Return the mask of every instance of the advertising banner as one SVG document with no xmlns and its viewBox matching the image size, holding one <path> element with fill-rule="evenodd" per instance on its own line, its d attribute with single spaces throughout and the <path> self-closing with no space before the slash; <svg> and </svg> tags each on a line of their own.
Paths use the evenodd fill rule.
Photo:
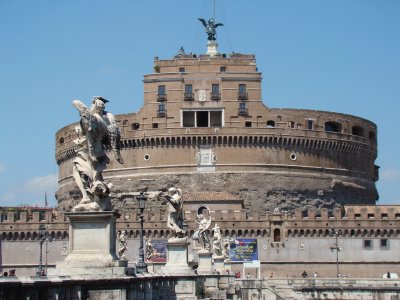
<svg viewBox="0 0 400 300">
<path fill-rule="evenodd" d="M 257 239 L 242 239 L 238 238 L 230 242 L 230 260 L 233 262 L 242 262 L 258 260 Z"/>
<path fill-rule="evenodd" d="M 167 240 L 154 240 L 152 239 L 146 243 L 146 260 L 147 262 L 160 263 L 166 263 L 167 253 L 167 245 L 166 247 Z"/>
</svg>

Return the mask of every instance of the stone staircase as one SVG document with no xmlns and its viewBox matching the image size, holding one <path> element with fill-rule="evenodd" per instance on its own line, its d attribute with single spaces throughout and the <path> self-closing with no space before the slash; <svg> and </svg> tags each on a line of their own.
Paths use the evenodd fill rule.
<svg viewBox="0 0 400 300">
<path fill-rule="evenodd" d="M 275 295 L 277 300 L 287 300 L 304 299 L 301 293 L 296 293 L 293 289 L 292 285 L 288 284 L 288 280 L 281 279 L 283 280 L 271 280 L 269 284 L 266 288 L 270 291 Z"/>
</svg>

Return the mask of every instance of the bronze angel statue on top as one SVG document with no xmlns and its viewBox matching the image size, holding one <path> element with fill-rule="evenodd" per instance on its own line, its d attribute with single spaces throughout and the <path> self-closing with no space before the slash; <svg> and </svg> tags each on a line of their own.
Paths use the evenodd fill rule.
<svg viewBox="0 0 400 300">
<path fill-rule="evenodd" d="M 105 110 L 105 104 L 109 101 L 99 96 L 95 96 L 92 101 L 92 106 L 89 108 L 79 100 L 73 100 L 73 106 L 80 112 L 80 125 L 75 128 L 79 138 L 74 140 L 76 156 L 73 162 L 73 176 L 82 194 L 82 198 L 79 204 L 74 207 L 72 211 L 102 211 L 111 209 L 108 195 L 109 195 L 111 184 L 106 183 L 103 178 L 102 174 L 110 160 L 106 154 L 106 150 L 111 148 L 117 161 L 122 164 L 123 160 L 120 153 L 120 132 L 113 115 Z"/>
<path fill-rule="evenodd" d="M 211 43 L 212 42 L 216 41 L 216 28 L 224 25 L 221 23 L 215 23 L 214 19 L 212 18 L 207 21 L 205 19 L 199 18 L 197 19 L 201 22 L 205 28 L 206 32 L 208 35 L 208 39 Z"/>
</svg>

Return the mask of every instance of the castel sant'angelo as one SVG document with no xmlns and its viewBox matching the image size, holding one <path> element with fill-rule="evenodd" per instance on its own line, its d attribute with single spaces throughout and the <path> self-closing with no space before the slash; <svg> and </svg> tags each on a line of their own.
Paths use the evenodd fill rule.
<svg viewBox="0 0 400 300">
<path fill-rule="evenodd" d="M 227 54 L 218 53 L 216 41 L 209 41 L 207 54 L 186 54 L 183 48 L 171 59 L 154 58 L 153 72 L 144 76 L 144 104 L 139 111 L 116 116 L 121 130 L 121 151 L 124 161 L 122 166 L 113 159 L 104 174 L 105 178 L 113 184 L 112 195 L 114 208 L 119 209 L 133 201 L 132 193 L 144 189 L 150 191 L 162 190 L 170 186 L 179 186 L 186 192 L 226 192 L 242 199 L 248 211 L 281 209 L 289 212 L 298 207 L 332 208 L 349 204 L 363 204 L 374 205 L 378 198 L 375 182 L 378 178 L 378 168 L 374 164 L 377 154 L 377 129 L 375 124 L 360 117 L 339 113 L 311 110 L 271 108 L 263 102 L 261 88 L 262 74 L 257 67 L 255 55 L 235 53 Z M 75 153 L 73 141 L 76 137 L 75 124 L 70 124 L 56 133 L 56 159 L 59 166 L 59 188 L 57 197 L 61 210 L 69 210 L 80 196 L 72 176 L 72 169 Z"/>
<path fill-rule="evenodd" d="M 137 215 L 138 202 L 136 198 L 140 192 L 145 192 L 147 201 L 144 219 L 144 238 L 164 242 L 172 234 L 166 225 L 167 207 L 157 195 L 173 186 L 183 191 L 183 208 L 190 244 L 189 260 L 194 266 L 197 262 L 196 251 L 200 246 L 191 238 L 197 227 L 196 217 L 207 210 L 214 226 L 218 226 L 231 247 L 230 257 L 233 271 L 241 270 L 242 262 L 257 260 L 260 264 L 263 277 L 272 272 L 277 276 L 298 276 L 305 270 L 319 273 L 323 276 L 339 276 L 340 272 L 350 276 L 381 277 L 389 270 L 399 273 L 400 221 L 400 206 L 375 206 L 378 196 L 375 183 L 378 179 L 378 168 L 374 163 L 377 156 L 377 127 L 373 122 L 359 117 L 341 113 L 314 110 L 271 108 L 262 101 L 262 74 L 257 67 L 255 55 L 236 53 L 227 54 L 219 53 L 215 33 L 217 25 L 212 18 L 207 23 L 203 20 L 208 34 L 207 53 L 198 55 L 186 52 L 182 47 L 172 59 L 154 58 L 153 71 L 144 76 L 144 103 L 139 111 L 115 116 L 120 132 L 120 141 L 116 145 L 122 158 L 117 161 L 109 150 L 110 161 L 103 173 L 104 180 L 112 184 L 110 191 L 113 209 L 120 212 L 115 228 L 126 231 L 128 244 L 127 258 L 133 262 L 138 255 L 137 248 L 141 231 Z M 78 123 L 73 123 L 56 132 L 56 160 L 59 167 L 58 211 L 34 212 L 6 212 L 0 223 L 3 268 L 18 268 L 18 272 L 30 274 L 35 264 L 29 251 L 33 251 L 39 225 L 47 221 L 49 234 L 54 239 L 50 246 L 49 267 L 68 253 L 68 224 L 64 213 L 71 211 L 83 196 L 73 177 L 74 162 L 78 153 L 75 143 Z M 251 257 L 239 257 L 233 248 L 240 243 L 252 246 Z M 16 261 L 16 248 L 20 253 Z"/>
</svg>

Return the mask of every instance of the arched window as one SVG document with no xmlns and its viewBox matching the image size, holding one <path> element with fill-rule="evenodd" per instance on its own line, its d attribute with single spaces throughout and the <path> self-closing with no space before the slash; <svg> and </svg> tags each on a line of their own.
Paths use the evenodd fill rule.
<svg viewBox="0 0 400 300">
<path fill-rule="evenodd" d="M 275 228 L 273 232 L 274 236 L 274 242 L 281 242 L 281 230 L 279 228 Z"/>
<path fill-rule="evenodd" d="M 369 133 L 369 138 L 371 142 L 375 142 L 376 140 L 376 136 L 375 132 L 371 131 Z"/>
<path fill-rule="evenodd" d="M 364 129 L 362 127 L 358 126 L 353 126 L 352 129 L 352 134 L 358 136 L 364 137 Z"/>
<path fill-rule="evenodd" d="M 341 132 L 341 124 L 336 122 L 333 122 L 329 121 L 331 122 L 326 122 L 325 125 L 325 131 L 328 132 Z"/>
<path fill-rule="evenodd" d="M 275 128 L 275 121 L 271 120 L 268 120 L 266 124 L 266 127 L 269 128 Z"/>
</svg>

